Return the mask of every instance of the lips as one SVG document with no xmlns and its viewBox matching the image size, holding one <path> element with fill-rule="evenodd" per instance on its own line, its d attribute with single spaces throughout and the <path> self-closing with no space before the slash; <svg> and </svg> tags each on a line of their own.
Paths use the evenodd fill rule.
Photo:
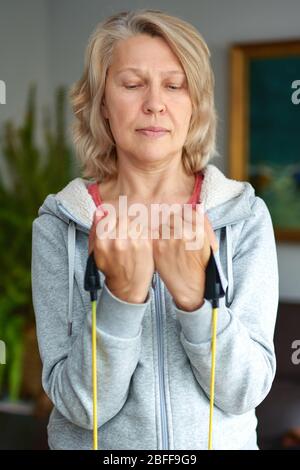
<svg viewBox="0 0 300 470">
<path fill-rule="evenodd" d="M 159 127 L 149 127 L 145 128 L 137 129 L 138 132 L 143 135 L 148 137 L 155 138 L 161 137 L 166 135 L 169 131 L 167 129 Z"/>
<path fill-rule="evenodd" d="M 140 131 L 145 130 L 143 131 L 159 132 L 168 132 L 168 129 L 161 127 L 155 127 L 149 126 L 151 127 L 147 127 L 138 129 Z"/>
<path fill-rule="evenodd" d="M 147 137 L 153 138 L 153 139 L 162 137 L 167 135 L 168 133 L 168 131 L 153 131 L 145 129 L 140 129 L 142 130 L 138 130 L 139 134 L 140 134 Z"/>
</svg>

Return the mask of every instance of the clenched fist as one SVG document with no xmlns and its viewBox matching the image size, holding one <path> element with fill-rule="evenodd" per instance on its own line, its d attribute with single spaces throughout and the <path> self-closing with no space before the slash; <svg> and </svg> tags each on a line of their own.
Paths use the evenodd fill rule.
<svg viewBox="0 0 300 470">
<path fill-rule="evenodd" d="M 139 234 L 132 230 L 131 219 L 127 217 L 127 230 L 122 235 L 123 239 L 118 237 L 120 226 L 121 218 L 98 209 L 95 213 L 93 223 L 89 237 L 89 255 L 93 250 L 96 266 L 106 275 L 106 285 L 113 294 L 120 299 L 132 303 L 142 303 L 146 301 L 150 283 L 154 272 L 154 264 L 151 238 L 146 232 L 146 227 L 143 227 Z M 107 216 L 111 223 L 108 230 L 104 230 L 105 224 L 107 225 Z M 112 233 L 115 233 L 115 238 L 111 237 Z"/>
<path fill-rule="evenodd" d="M 154 229 L 149 222 L 140 226 L 140 231 L 136 232 L 136 223 L 126 216 L 119 217 L 112 213 L 106 213 L 101 209 L 95 211 L 93 224 L 89 236 L 89 253 L 94 250 L 94 258 L 98 268 L 105 274 L 107 286 L 114 295 L 123 300 L 134 303 L 140 303 L 145 302 L 154 270 L 159 273 L 178 307 L 188 311 L 201 307 L 204 301 L 205 277 L 205 271 L 210 255 L 210 248 L 216 251 L 218 247 L 218 242 L 206 214 L 201 213 L 202 208 L 198 205 L 197 210 L 187 211 L 183 210 L 183 206 L 174 214 L 170 212 L 167 222 L 160 223 Z M 181 236 L 177 238 L 177 230 L 175 224 L 182 227 Z M 108 223 L 109 229 L 103 229 Z M 124 217 L 126 217 L 124 230 Z M 123 231 L 119 231 L 123 225 Z"/>
<path fill-rule="evenodd" d="M 159 238 L 153 241 L 153 250 L 155 266 L 178 307 L 187 311 L 192 311 L 202 306 L 204 302 L 205 278 L 205 272 L 210 256 L 210 247 L 215 251 L 218 249 L 218 243 L 216 237 L 208 219 L 207 215 L 203 213 L 200 204 L 197 209 L 192 209 L 190 212 L 182 210 L 176 214 L 172 214 L 168 222 L 160 224 L 159 229 Z M 182 236 L 176 239 L 176 223 L 178 227 L 182 227 Z M 164 237 L 164 233 L 170 232 L 170 237 Z"/>
</svg>

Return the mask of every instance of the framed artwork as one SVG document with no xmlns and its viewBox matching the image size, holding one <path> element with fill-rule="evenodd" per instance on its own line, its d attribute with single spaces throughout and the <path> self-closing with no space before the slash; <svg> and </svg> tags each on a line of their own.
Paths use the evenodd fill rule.
<svg viewBox="0 0 300 470">
<path fill-rule="evenodd" d="M 230 124 L 229 147 L 229 177 L 234 179 L 248 181 L 252 184 L 257 195 L 263 198 L 271 214 L 276 239 L 281 241 L 300 242 L 300 38 L 299 40 L 262 43 L 237 44 L 230 47 Z"/>
</svg>

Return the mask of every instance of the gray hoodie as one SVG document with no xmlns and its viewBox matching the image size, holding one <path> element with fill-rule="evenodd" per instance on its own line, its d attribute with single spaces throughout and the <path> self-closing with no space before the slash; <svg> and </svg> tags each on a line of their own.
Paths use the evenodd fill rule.
<svg viewBox="0 0 300 470">
<path fill-rule="evenodd" d="M 105 284 L 105 275 L 99 270 L 102 287 L 98 294 L 97 310 L 98 424 L 98 446 L 99 450 L 132 449 L 200 450 L 208 448 L 209 400 L 211 360 L 211 302 L 205 299 L 203 306 L 192 312 L 181 311 L 176 305 L 158 273 L 154 275 L 146 302 L 142 304 L 127 303 L 114 296 Z M 255 409 L 269 393 L 274 378 L 276 366 L 273 339 L 278 303 L 278 271 L 276 249 L 271 218 L 265 202 L 256 195 L 250 183 L 228 179 L 215 165 L 209 164 L 204 168 L 201 200 L 219 242 L 219 249 L 215 255 L 226 296 L 220 299 L 218 314 L 215 389 L 215 404 L 213 418 L 213 449 L 257 449 Z M 88 180 L 76 178 L 58 193 L 48 195 L 33 222 L 32 241 L 32 291 L 40 353 L 43 365 L 42 379 L 43 387 L 54 405 L 48 425 L 48 441 L 50 449 L 92 449 L 92 441 L 91 306 L 89 293 L 84 290 L 84 275 L 88 251 L 88 236 L 96 206 L 87 190 Z"/>
</svg>

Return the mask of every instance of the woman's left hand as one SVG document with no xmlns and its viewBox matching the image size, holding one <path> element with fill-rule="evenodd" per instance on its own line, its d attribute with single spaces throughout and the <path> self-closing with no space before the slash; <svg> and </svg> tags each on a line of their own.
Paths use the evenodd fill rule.
<svg viewBox="0 0 300 470">
<path fill-rule="evenodd" d="M 160 224 L 158 231 L 156 231 L 158 238 L 153 240 L 153 252 L 155 267 L 165 284 L 173 298 L 175 303 L 181 310 L 192 311 L 202 306 L 204 302 L 205 280 L 205 272 L 210 256 L 210 247 L 214 251 L 218 251 L 218 242 L 207 216 L 203 211 L 202 206 L 197 205 L 198 209 L 192 209 L 192 218 L 188 218 L 188 212 L 183 210 L 176 214 L 172 214 L 167 224 Z M 174 238 L 175 223 L 182 224 L 182 236 L 179 238 Z M 163 229 L 167 235 L 170 229 L 170 236 L 165 236 Z M 192 249 L 188 249 L 189 245 Z"/>
</svg>

